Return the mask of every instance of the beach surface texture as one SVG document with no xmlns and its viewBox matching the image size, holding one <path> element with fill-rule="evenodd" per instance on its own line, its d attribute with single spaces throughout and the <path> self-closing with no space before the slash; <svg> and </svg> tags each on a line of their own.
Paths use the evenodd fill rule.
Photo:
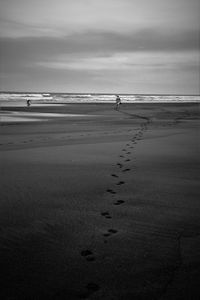
<svg viewBox="0 0 200 300">
<path fill-rule="evenodd" d="M 0 299 L 65 299 L 69 300 L 84 299 L 99 300 L 200 299 L 200 225 L 199 152 L 200 106 L 196 103 L 173 104 L 159 103 L 129 104 L 121 104 L 120 110 L 116 111 L 113 104 L 70 104 L 59 106 L 1 107 L 0 176 L 1 185 L 0 216 L 0 246 L 1 280 Z"/>
</svg>

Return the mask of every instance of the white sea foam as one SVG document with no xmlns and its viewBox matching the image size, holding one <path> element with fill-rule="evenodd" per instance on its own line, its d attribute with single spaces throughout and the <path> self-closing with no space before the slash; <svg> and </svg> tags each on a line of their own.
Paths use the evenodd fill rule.
<svg viewBox="0 0 200 300">
<path fill-rule="evenodd" d="M 33 100 L 37 100 L 44 99 L 48 100 L 52 99 L 52 96 L 49 94 L 30 93 L 0 93 L 0 99 L 5 100 L 26 100 L 28 99 Z"/>
</svg>

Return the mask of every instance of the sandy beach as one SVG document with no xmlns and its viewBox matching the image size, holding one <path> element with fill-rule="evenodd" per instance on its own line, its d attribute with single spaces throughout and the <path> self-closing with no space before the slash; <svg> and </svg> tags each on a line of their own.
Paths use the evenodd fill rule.
<svg viewBox="0 0 200 300">
<path fill-rule="evenodd" d="M 154 104 L 123 104 L 120 111 L 113 110 L 113 104 L 72 104 L 56 106 L 20 107 L 2 107 L 1 113 L 6 114 L 15 112 L 29 118 L 35 116 L 39 121 L 5 121 L 1 123 L 0 162 L 1 171 L 0 232 L 1 287 L 0 292 L 1 299 L 65 299 L 69 300 L 82 299 L 100 300 L 185 299 L 200 299 L 200 227 L 199 152 L 200 108 L 199 104 Z"/>
</svg>

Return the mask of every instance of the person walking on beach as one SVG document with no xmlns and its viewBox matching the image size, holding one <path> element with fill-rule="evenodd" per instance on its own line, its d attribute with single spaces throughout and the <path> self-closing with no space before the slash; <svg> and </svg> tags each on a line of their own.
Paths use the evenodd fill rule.
<svg viewBox="0 0 200 300">
<path fill-rule="evenodd" d="M 28 98 L 27 103 L 27 107 L 30 107 L 31 103 L 31 102 Z"/>
<path fill-rule="evenodd" d="M 119 108 L 121 104 L 121 100 L 118 94 L 116 97 L 116 107 L 115 105 L 116 110 L 119 110 Z"/>
</svg>

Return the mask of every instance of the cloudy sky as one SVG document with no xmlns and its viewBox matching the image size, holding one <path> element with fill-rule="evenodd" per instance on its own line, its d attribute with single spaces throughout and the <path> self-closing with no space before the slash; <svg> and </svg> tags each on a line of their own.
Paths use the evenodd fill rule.
<svg viewBox="0 0 200 300">
<path fill-rule="evenodd" d="M 20 91 L 73 92 L 132 93 L 166 93 L 199 94 L 199 58 L 200 0 L 55 0 L 1 0 L 0 7 L 0 57 L 1 61 L 0 90 Z"/>
</svg>

